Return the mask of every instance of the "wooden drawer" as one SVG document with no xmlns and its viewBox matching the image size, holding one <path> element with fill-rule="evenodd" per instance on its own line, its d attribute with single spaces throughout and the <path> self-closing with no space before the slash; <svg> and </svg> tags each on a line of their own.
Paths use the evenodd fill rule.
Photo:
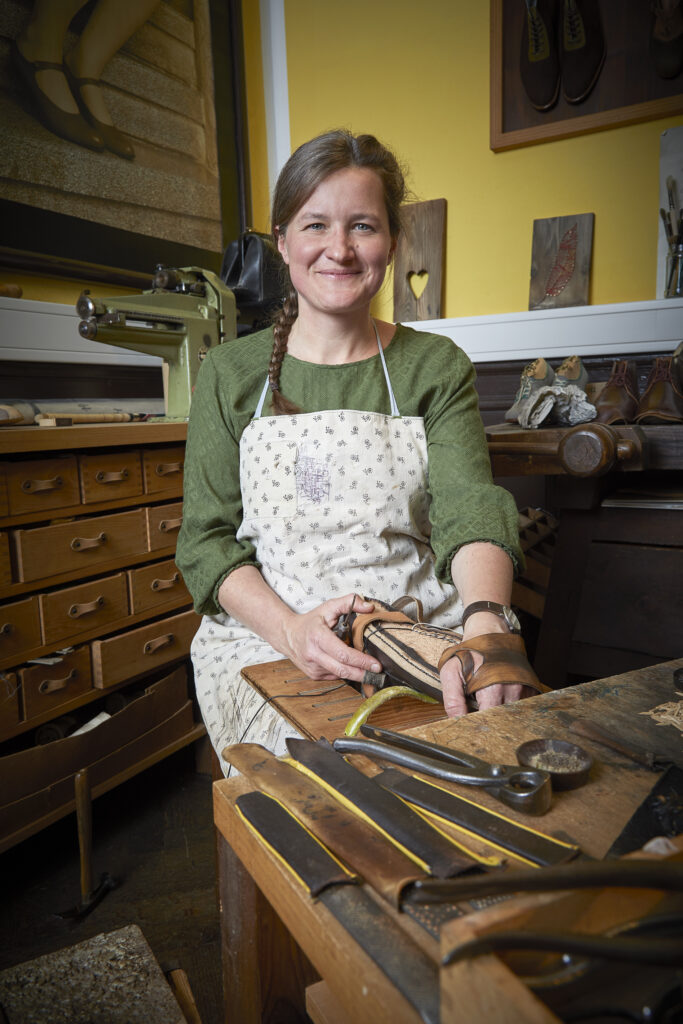
<svg viewBox="0 0 683 1024">
<path fill-rule="evenodd" d="M 28 582 L 71 571 L 82 570 L 85 575 L 106 561 L 147 552 L 147 528 L 144 508 L 125 512 L 79 520 L 32 529 L 13 531 L 19 581 Z"/>
<path fill-rule="evenodd" d="M 58 708 L 92 688 L 90 650 L 88 646 L 83 646 L 65 655 L 52 664 L 27 666 L 17 670 L 21 685 L 24 721 L 29 721 L 48 711 Z"/>
<path fill-rule="evenodd" d="M 80 499 L 77 462 L 74 455 L 40 460 L 30 460 L 14 463 L 4 463 L 7 486 L 8 514 L 13 515 L 38 512 L 79 505 Z"/>
<path fill-rule="evenodd" d="M 185 449 L 183 445 L 145 450 L 142 457 L 144 485 L 145 493 L 153 495 L 183 495 L 183 472 L 185 453 Z"/>
<path fill-rule="evenodd" d="M 0 672 L 0 737 L 12 731 L 19 724 L 18 680 L 14 672 Z"/>
<path fill-rule="evenodd" d="M 182 522 L 182 501 L 171 504 L 148 507 L 146 511 L 148 528 L 148 542 L 150 551 L 160 550 L 175 545 Z"/>
<path fill-rule="evenodd" d="M 40 645 L 42 641 L 39 604 L 38 597 L 34 596 L 27 599 L 9 603 L 0 607 L 0 661 L 7 665 L 8 659 L 15 658 L 17 662 L 23 659 L 24 653 Z"/>
<path fill-rule="evenodd" d="M 6 532 L 0 532 L 0 587 L 8 586 L 12 583 L 11 565 L 9 549 L 9 534 Z"/>
<path fill-rule="evenodd" d="M 126 574 L 122 573 L 39 596 L 43 626 L 43 643 L 55 644 L 96 628 L 123 618 L 128 614 L 128 600 Z"/>
<path fill-rule="evenodd" d="M 105 688 L 156 668 L 188 655 L 191 641 L 199 625 L 200 617 L 191 610 L 141 627 L 107 639 L 94 641 L 92 645 L 93 679 L 95 687 Z"/>
<path fill-rule="evenodd" d="M 171 603 L 177 605 L 184 601 L 191 602 L 191 597 L 172 558 L 167 560 L 127 571 L 131 612 L 135 614 L 159 607 Z"/>
<path fill-rule="evenodd" d="M 141 457 L 138 451 L 121 450 L 121 452 L 88 454 L 80 455 L 78 459 L 81 495 L 83 504 L 87 504 L 143 495 L 142 482 Z"/>
</svg>

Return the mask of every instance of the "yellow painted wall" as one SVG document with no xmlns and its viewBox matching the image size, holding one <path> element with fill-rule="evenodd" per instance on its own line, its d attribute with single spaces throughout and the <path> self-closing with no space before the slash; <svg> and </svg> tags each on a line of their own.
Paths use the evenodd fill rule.
<svg viewBox="0 0 683 1024">
<path fill-rule="evenodd" d="M 656 291 L 660 133 L 683 119 L 660 120 L 494 154 L 489 147 L 489 3 L 485 0 L 347 0 L 327 3 L 320 0 L 285 0 L 292 147 L 329 128 L 343 126 L 356 132 L 371 131 L 391 146 L 409 167 L 412 188 L 418 200 L 446 197 L 448 206 L 445 306 L 441 314 L 450 317 L 527 310 L 533 219 L 590 212 L 596 213 L 590 302 L 597 304 L 652 299 Z M 391 291 L 386 285 L 378 314 L 391 318 Z"/>
</svg>

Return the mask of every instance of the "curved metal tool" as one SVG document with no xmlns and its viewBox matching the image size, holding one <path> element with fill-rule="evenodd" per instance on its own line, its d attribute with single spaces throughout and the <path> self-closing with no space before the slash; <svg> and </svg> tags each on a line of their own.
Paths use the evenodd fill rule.
<svg viewBox="0 0 683 1024">
<path fill-rule="evenodd" d="M 485 788 L 493 796 L 504 804 L 525 813 L 539 815 L 545 813 L 550 808 L 552 792 L 550 776 L 544 771 L 489 763 L 473 755 L 423 741 L 407 735 L 363 725 L 360 729 L 366 738 L 339 738 L 332 744 L 339 754 L 357 753 L 372 758 L 379 758 L 446 781 Z"/>
</svg>

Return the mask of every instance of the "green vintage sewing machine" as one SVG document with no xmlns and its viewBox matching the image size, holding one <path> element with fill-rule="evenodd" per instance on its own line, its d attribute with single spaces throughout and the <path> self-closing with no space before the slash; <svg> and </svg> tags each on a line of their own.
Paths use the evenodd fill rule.
<svg viewBox="0 0 683 1024">
<path fill-rule="evenodd" d="M 85 289 L 75 306 L 80 317 L 79 332 L 83 338 L 161 357 L 164 361 L 164 388 L 166 415 L 156 420 L 187 420 L 189 413 L 192 393 L 201 361 L 211 348 L 237 336 L 235 297 L 215 273 L 198 268 L 171 268 L 158 266 L 152 282 L 152 289 L 137 295 L 95 298 Z"/>
</svg>

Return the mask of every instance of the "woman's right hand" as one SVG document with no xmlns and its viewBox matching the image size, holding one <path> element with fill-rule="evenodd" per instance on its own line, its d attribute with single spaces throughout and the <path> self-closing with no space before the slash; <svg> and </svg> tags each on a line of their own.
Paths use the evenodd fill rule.
<svg viewBox="0 0 683 1024">
<path fill-rule="evenodd" d="M 361 682 L 366 671 L 381 672 L 381 665 L 375 659 L 345 644 L 333 631 L 340 617 L 352 611 L 369 614 L 374 608 L 373 603 L 364 600 L 354 593 L 329 600 L 304 614 L 293 613 L 284 624 L 284 636 L 287 649 L 284 653 L 310 678 L 323 680 L 339 678 Z"/>
</svg>

